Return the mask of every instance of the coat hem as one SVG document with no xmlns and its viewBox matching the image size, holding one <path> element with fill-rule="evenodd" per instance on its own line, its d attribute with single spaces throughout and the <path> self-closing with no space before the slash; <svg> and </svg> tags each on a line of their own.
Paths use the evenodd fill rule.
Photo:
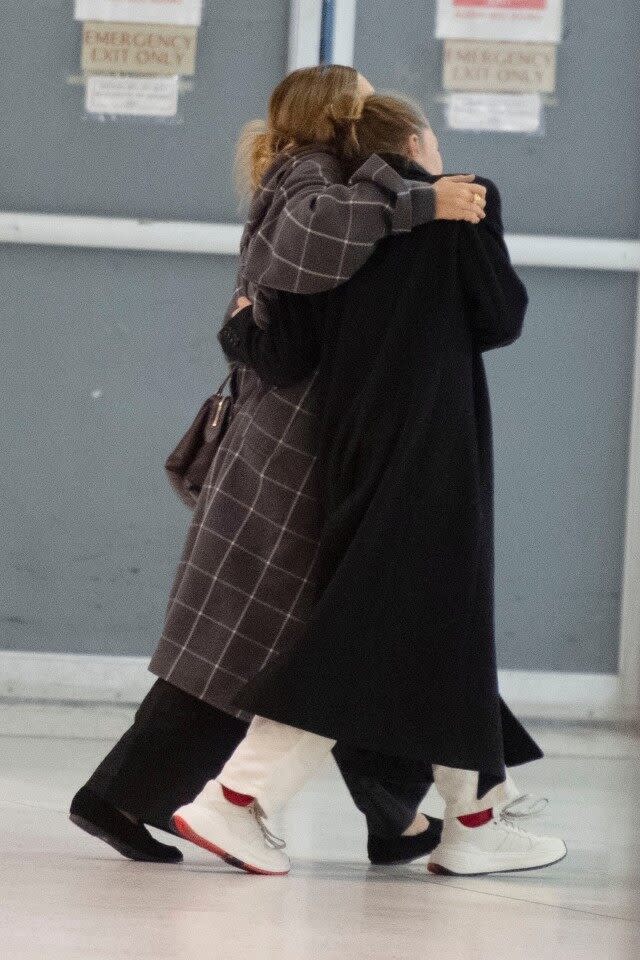
<svg viewBox="0 0 640 960">
<path fill-rule="evenodd" d="M 194 678 L 190 678 L 184 671 L 167 669 L 154 662 L 157 656 L 165 661 L 171 657 L 175 658 L 175 651 L 170 651 L 166 645 L 160 644 L 147 668 L 150 673 L 179 689 L 190 696 L 231 716 L 248 723 L 253 719 L 253 714 L 233 704 L 234 697 L 238 695 L 237 691 L 230 697 L 216 696 L 209 691 L 203 692 L 202 685 L 202 676 L 197 684 Z"/>
<path fill-rule="evenodd" d="M 251 707 L 257 715 L 334 740 L 338 743 L 388 757 L 393 757 L 411 761 L 477 771 L 486 774 L 496 773 L 503 768 L 519 766 L 543 758 L 543 751 L 526 733 L 530 742 L 521 744 L 520 751 L 506 749 L 504 758 L 495 757 L 493 762 L 483 763 L 464 755 L 447 750 L 446 744 L 432 742 L 425 736 L 423 744 L 413 746 L 410 738 L 405 741 L 401 750 L 391 728 L 387 739 L 378 731 L 350 726 L 346 730 L 344 724 L 332 724 L 330 719 L 319 718 L 307 719 L 304 716 L 273 708 L 262 710 L 260 701 L 257 697 Z M 242 699 L 254 700 L 249 690 L 243 690 L 233 699 L 236 705 L 243 703 L 242 710 L 247 705 Z"/>
</svg>

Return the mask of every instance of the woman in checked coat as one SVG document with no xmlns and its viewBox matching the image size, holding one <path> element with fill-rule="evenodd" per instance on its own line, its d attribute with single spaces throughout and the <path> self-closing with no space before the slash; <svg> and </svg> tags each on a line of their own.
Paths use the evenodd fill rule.
<svg viewBox="0 0 640 960">
<path fill-rule="evenodd" d="M 149 667 L 158 679 L 138 710 L 135 722 L 72 800 L 71 819 L 130 858 L 174 862 L 182 858 L 178 849 L 154 841 L 144 824 L 171 830 L 171 813 L 196 795 L 206 781 L 215 776 L 245 734 L 250 715 L 232 704 L 242 689 L 269 662 L 298 641 L 315 603 L 319 522 L 317 482 L 317 413 L 313 404 L 312 379 L 282 391 L 268 387 L 250 370 L 240 365 L 232 376 L 233 417 L 193 516 L 169 602 L 163 634 Z M 236 310 L 239 296 L 252 299 L 256 323 L 265 326 L 276 290 L 313 294 L 337 287 L 356 273 L 383 237 L 404 234 L 435 218 L 478 222 L 482 219 L 485 189 L 470 175 L 446 178 L 435 184 L 405 178 L 378 155 L 368 156 L 346 184 L 339 157 L 371 86 L 351 68 L 330 66 L 295 71 L 271 95 L 267 124 L 247 129 L 238 151 L 255 189 L 241 245 L 238 285 L 226 318 Z M 440 826 L 417 813 L 417 806 L 431 783 L 430 766 L 389 758 L 372 766 L 367 752 L 338 746 L 334 754 L 354 800 L 368 819 L 370 860 L 390 863 L 424 855 L 437 843 Z"/>
</svg>

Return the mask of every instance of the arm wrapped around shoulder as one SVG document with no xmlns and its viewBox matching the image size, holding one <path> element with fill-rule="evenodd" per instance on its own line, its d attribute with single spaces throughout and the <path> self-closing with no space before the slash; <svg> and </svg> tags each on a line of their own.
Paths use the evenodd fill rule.
<svg viewBox="0 0 640 960">
<path fill-rule="evenodd" d="M 265 327 L 258 327 L 254 321 L 252 307 L 248 306 L 229 318 L 218 334 L 218 339 L 228 360 L 253 369 L 264 383 L 270 387 L 283 388 L 289 387 L 306 379 L 313 373 L 319 361 L 321 346 L 319 326 L 322 316 L 321 298 L 286 295 L 274 295 L 269 304 L 269 324 Z"/>
<path fill-rule="evenodd" d="M 407 181 L 378 155 L 371 155 L 347 183 L 343 183 L 341 169 L 335 157 L 321 153 L 304 156 L 293 165 L 290 172 L 276 187 L 269 212 L 248 242 L 243 253 L 243 270 L 245 278 L 258 287 L 304 294 L 311 294 L 333 289 L 354 275 L 371 255 L 377 243 L 386 236 L 409 231 L 415 226 L 429 221 L 434 218 L 435 200 L 432 184 Z"/>
</svg>

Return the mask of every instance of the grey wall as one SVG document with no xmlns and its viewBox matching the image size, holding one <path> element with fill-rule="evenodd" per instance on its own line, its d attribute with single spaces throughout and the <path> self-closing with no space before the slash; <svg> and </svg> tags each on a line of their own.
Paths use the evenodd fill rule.
<svg viewBox="0 0 640 960">
<path fill-rule="evenodd" d="M 522 270 L 532 300 L 524 336 L 514 347 L 487 357 L 494 412 L 496 464 L 496 594 L 498 647 L 501 666 L 522 669 L 616 672 L 617 660 L 633 331 L 636 276 Z"/>
<path fill-rule="evenodd" d="M 198 51 L 194 90 L 180 94 L 179 109 L 181 124 L 124 119 L 115 124 L 84 116 L 84 86 L 67 84 L 68 77 L 80 73 L 81 26 L 73 20 L 73 0 L 23 0 L 4 13 L 0 43 L 2 69 L 3 135 L 0 142 L 0 166 L 4 172 L 1 195 L 4 209 L 120 216 L 141 215 L 167 219 L 236 220 L 238 209 L 231 182 L 233 147 L 240 124 L 264 112 L 265 99 L 285 70 L 288 27 L 288 0 L 208 0 L 198 35 Z"/>
<path fill-rule="evenodd" d="M 8 648 L 148 654 L 159 634 L 168 587 L 189 516 L 165 486 L 161 461 L 223 369 L 214 334 L 234 281 L 231 258 L 6 246 L 0 253 L 1 314 L 2 450 L 0 575 L 8 591 L 0 612 L 0 645 Z M 524 270 L 532 301 L 525 337 L 489 361 L 496 425 L 499 644 L 503 667 L 607 671 L 615 669 L 634 304 L 634 278 L 620 275 Z M 241 122 L 262 112 L 267 93 L 285 71 L 288 4 L 283 0 L 210 1 L 202 29 L 194 92 L 181 94 L 182 124 L 98 123 L 83 117 L 81 88 L 64 83 L 79 65 L 79 27 L 71 21 L 71 0 L 26 0 L 6 20 L 0 41 L 3 62 L 2 99 L 7 102 L 0 145 L 2 208 L 70 213 L 236 221 L 238 215 L 230 177 L 233 141 Z M 567 0 L 567 34 L 560 50 L 557 105 L 547 110 L 544 138 L 459 134 L 444 131 L 438 101 L 441 45 L 432 39 L 434 2 L 359 0 L 356 63 L 377 85 L 402 88 L 426 101 L 450 169 L 475 169 L 496 179 L 504 191 L 507 226 L 511 231 L 637 237 L 640 100 L 636 65 L 640 26 L 636 0 L 617 3 L 615 19 L 594 0 Z"/>
<path fill-rule="evenodd" d="M 514 347 L 488 357 L 496 426 L 497 622 L 501 665 L 509 668 L 615 672 L 617 659 L 627 445 L 635 305 L 635 277 L 602 273 L 529 270 L 522 272 L 532 299 L 524 336 Z M 441 99 L 441 41 L 433 40 L 434 2 L 406 0 L 400 5 L 380 0 L 359 0 L 355 64 L 378 87 L 403 89 L 424 103 L 441 142 L 446 170 L 478 172 L 494 179 L 503 190 L 506 226 L 509 232 L 638 238 L 640 223 L 640 195 L 635 186 L 640 173 L 640 75 L 636 66 L 640 44 L 640 11 L 636 0 L 623 0 L 612 9 L 594 0 L 565 0 L 565 35 L 559 50 L 556 104 L 546 108 L 544 137 L 452 132 L 445 128 Z"/>
<path fill-rule="evenodd" d="M 217 385 L 224 369 L 215 338 L 220 306 L 233 288 L 233 260 L 158 254 L 15 247 L 2 251 L 2 287 L 7 320 L 3 340 L 3 420 L 1 444 L 7 455 L 0 485 L 3 506 L 0 578 L 7 591 L 0 616 L 2 644 L 8 648 L 144 654 L 158 637 L 169 584 L 186 530 L 188 513 L 170 491 L 163 475 L 163 461 L 202 401 Z"/>
<path fill-rule="evenodd" d="M 635 0 L 621 0 L 612 7 L 594 0 L 565 0 L 565 34 L 558 52 L 557 104 L 546 109 L 544 137 L 503 134 L 458 132 L 446 130 L 441 103 L 441 41 L 433 39 L 435 0 L 403 0 L 402 4 L 390 4 L 383 0 L 358 0 L 356 32 L 355 65 L 378 87 L 400 89 L 418 98 L 425 106 L 439 137 L 448 170 L 474 170 L 494 178 L 503 187 L 508 228 L 516 233 L 552 233 L 585 236 L 637 237 L 640 224 L 640 196 L 636 187 L 640 165 L 640 73 L 637 66 L 640 47 L 640 8 Z"/>
</svg>

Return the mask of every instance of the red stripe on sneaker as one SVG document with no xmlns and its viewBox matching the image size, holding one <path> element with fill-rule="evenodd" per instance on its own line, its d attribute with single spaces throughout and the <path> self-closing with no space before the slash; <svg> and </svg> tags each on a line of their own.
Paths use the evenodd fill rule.
<svg viewBox="0 0 640 960">
<path fill-rule="evenodd" d="M 234 805 L 245 807 L 254 802 L 255 797 L 243 794 L 226 787 L 222 784 L 220 784 L 224 796 L 226 800 Z"/>
<path fill-rule="evenodd" d="M 483 826 L 490 822 L 493 815 L 491 808 L 480 812 L 460 816 L 457 818 L 460 823 L 467 827 L 472 828 Z"/>
<path fill-rule="evenodd" d="M 175 815 L 172 818 L 172 822 L 176 830 L 181 837 L 210 852 L 221 858 L 230 865 L 252 874 L 272 876 L 282 876 L 287 875 L 289 871 L 269 871 L 241 861 L 222 849 L 211 843 L 196 833 L 182 817 Z"/>
</svg>

